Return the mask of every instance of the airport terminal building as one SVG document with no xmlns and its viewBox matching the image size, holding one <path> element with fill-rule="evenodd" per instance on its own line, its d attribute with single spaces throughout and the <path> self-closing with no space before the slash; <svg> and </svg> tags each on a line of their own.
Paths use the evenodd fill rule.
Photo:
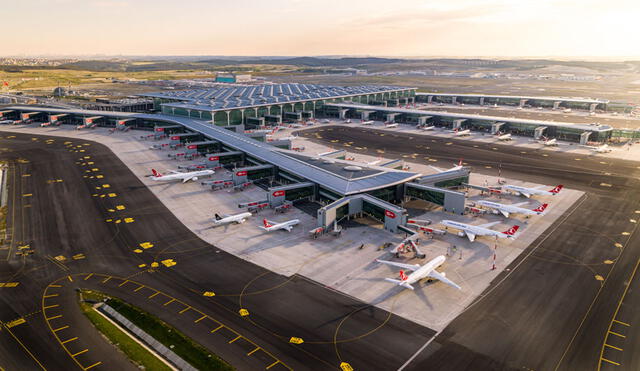
<svg viewBox="0 0 640 371">
<path fill-rule="evenodd" d="M 470 170 L 464 169 L 431 175 L 425 175 L 406 170 L 402 160 L 392 160 L 375 166 L 353 162 L 345 159 L 346 151 L 338 151 L 310 156 L 266 142 L 264 136 L 253 138 L 236 129 L 242 125 L 217 126 L 205 121 L 174 115 L 95 111 L 29 106 L 11 106 L 1 111 L 5 118 L 55 125 L 101 126 L 109 128 L 113 131 L 134 129 L 148 132 L 144 137 L 166 141 L 165 145 L 179 153 L 169 153 L 170 157 L 201 161 L 199 166 L 214 169 L 224 167 L 231 171 L 228 179 L 202 182 L 213 189 L 231 187 L 240 190 L 250 184 L 258 185 L 266 191 L 264 198 L 251 204 L 265 204 L 274 208 L 288 201 L 308 200 L 324 205 L 317 210 L 319 227 L 327 228 L 348 216 L 366 214 L 382 222 L 387 230 L 395 233 L 407 223 L 408 212 L 399 205 L 409 199 L 422 199 L 442 206 L 445 210 L 457 213 L 464 212 L 465 194 L 449 188 L 468 183 Z"/>
<path fill-rule="evenodd" d="M 271 123 L 280 123 L 287 120 L 301 120 L 314 118 L 318 112 L 322 112 L 324 105 L 328 103 L 351 102 L 391 106 L 413 103 L 415 96 L 415 88 L 387 86 L 335 86 L 290 83 L 272 84 L 220 87 L 208 89 L 182 90 L 140 94 L 153 100 L 155 110 L 164 114 L 185 117 L 212 122 L 219 126 L 224 126 L 245 124 L 247 127 L 260 126 Z"/>
</svg>

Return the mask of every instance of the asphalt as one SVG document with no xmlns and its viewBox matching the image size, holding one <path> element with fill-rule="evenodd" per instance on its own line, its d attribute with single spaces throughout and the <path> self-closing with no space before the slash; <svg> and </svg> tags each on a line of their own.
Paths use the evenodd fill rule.
<svg viewBox="0 0 640 371">
<path fill-rule="evenodd" d="M 502 177 L 550 185 L 563 184 L 567 187 L 584 191 L 585 195 L 529 247 L 457 318 L 406 364 L 405 370 L 436 369 L 440 370 L 487 369 L 577 370 L 617 368 L 625 370 L 640 369 L 637 351 L 639 345 L 638 310 L 629 309 L 640 307 L 637 283 L 639 279 L 633 273 L 640 260 L 640 244 L 637 227 L 640 216 L 640 163 L 596 156 L 574 155 L 463 140 L 397 133 L 353 126 L 328 126 L 306 130 L 299 133 L 312 141 L 328 143 L 337 148 L 348 142 L 347 151 L 378 155 L 380 149 L 386 158 L 400 158 L 404 155 L 420 154 L 415 161 L 437 160 L 427 163 L 446 168 L 461 158 L 477 173 L 496 176 L 500 168 Z M 623 337 L 609 334 L 618 330 Z M 628 324 L 621 330 L 618 321 Z M 609 346 L 613 341 L 618 350 Z"/>
<path fill-rule="evenodd" d="M 79 311 L 76 288 L 96 289 L 121 298 L 156 315 L 210 349 L 240 370 L 268 369 L 339 369 L 342 361 L 357 369 L 397 369 L 434 335 L 433 331 L 298 276 L 283 277 L 226 253 L 206 243 L 180 223 L 108 148 L 98 143 L 72 139 L 0 132 L 0 160 L 8 162 L 8 196 L 7 239 L 0 252 L 0 283 L 15 282 L 15 287 L 0 287 L 0 367 L 7 370 L 133 369 L 132 365 L 97 333 Z M 303 339 L 301 344 L 290 344 L 291 337 Z M 245 309 L 249 315 L 241 316 L 240 309 Z"/>
</svg>

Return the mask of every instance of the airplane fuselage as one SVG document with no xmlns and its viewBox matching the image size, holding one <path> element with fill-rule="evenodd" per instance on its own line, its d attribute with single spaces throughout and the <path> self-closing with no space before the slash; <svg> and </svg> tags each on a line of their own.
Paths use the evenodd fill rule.
<svg viewBox="0 0 640 371">
<path fill-rule="evenodd" d="M 189 180 L 196 180 L 202 176 L 209 176 L 215 173 L 213 170 L 199 170 L 197 171 L 181 173 L 169 174 L 157 176 L 153 176 L 150 178 L 154 181 L 165 181 L 184 180 L 182 181 Z"/>
</svg>

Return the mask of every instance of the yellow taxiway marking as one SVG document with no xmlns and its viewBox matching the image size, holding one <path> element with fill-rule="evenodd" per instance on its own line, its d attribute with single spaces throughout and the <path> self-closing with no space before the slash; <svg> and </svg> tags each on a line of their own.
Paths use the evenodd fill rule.
<svg viewBox="0 0 640 371">
<path fill-rule="evenodd" d="M 617 332 L 609 331 L 609 333 L 610 333 L 617 336 L 624 338 L 626 338 L 626 336 L 618 333 Z"/>
<path fill-rule="evenodd" d="M 616 362 L 609 360 L 605 358 L 601 358 L 601 360 L 607 362 L 611 364 L 613 364 L 617 366 L 621 365 L 620 364 Z"/>
<path fill-rule="evenodd" d="M 24 197 L 30 197 L 34 195 L 31 193 L 27 193 L 22 195 Z"/>
<path fill-rule="evenodd" d="M 169 304 L 175 301 L 175 298 L 172 298 L 172 299 L 163 304 L 163 306 L 167 306 Z"/>
<path fill-rule="evenodd" d="M 118 210 L 124 210 L 125 208 L 125 206 L 121 205 L 117 205 L 115 208 Z"/>
<path fill-rule="evenodd" d="M 221 325 L 219 325 L 218 327 L 210 331 L 210 333 L 214 333 L 225 326 Z"/>
<path fill-rule="evenodd" d="M 118 287 L 121 287 L 130 281 L 126 280 L 124 281 L 120 284 L 119 283 Z"/>
<path fill-rule="evenodd" d="M 23 318 L 19 318 L 17 319 L 4 324 L 7 328 L 11 328 L 17 326 L 21 324 L 26 323 L 26 320 Z"/>
<path fill-rule="evenodd" d="M 67 340 L 61 342 L 61 344 L 65 344 L 67 343 L 78 339 L 78 337 L 74 337 L 72 338 L 71 338 Z"/>
<path fill-rule="evenodd" d="M 7 287 L 5 288 L 17 287 L 19 284 L 19 282 L 3 282 L 5 283 L 0 283 L 0 287 Z"/>
<path fill-rule="evenodd" d="M 613 322 L 615 322 L 621 324 L 625 326 L 630 327 L 630 324 L 617 320 L 614 319 Z"/>
<path fill-rule="evenodd" d="M 262 348 L 259 347 L 257 347 L 251 351 L 248 354 L 247 352 L 247 356 L 250 356 L 251 355 L 260 349 Z"/>
<path fill-rule="evenodd" d="M 610 345 L 605 343 L 604 346 L 609 347 L 613 349 L 620 350 L 618 351 L 623 351 L 623 349 Z"/>
<path fill-rule="evenodd" d="M 354 370 L 352 366 L 349 363 L 345 362 L 341 362 L 340 367 L 342 371 L 352 371 Z"/>
<path fill-rule="evenodd" d="M 58 304 L 55 304 L 51 305 L 43 307 L 43 309 L 47 309 L 54 308 L 59 306 Z"/>
<path fill-rule="evenodd" d="M 155 293 L 149 296 L 148 298 L 150 299 L 158 295 L 159 294 L 161 293 L 159 292 L 155 292 Z"/>
<path fill-rule="evenodd" d="M 267 370 L 278 364 L 280 361 L 278 360 L 268 366 L 266 368 Z"/>
<path fill-rule="evenodd" d="M 249 311 L 248 310 L 243 308 L 239 310 L 239 314 L 244 317 L 244 316 L 248 316 L 249 315 Z"/>
<path fill-rule="evenodd" d="M 84 371 L 86 371 L 92 368 L 101 364 L 103 363 L 99 361 L 97 362 L 96 363 L 85 368 L 84 367 Z M 84 151 L 83 149 L 82 151 Z"/>
<path fill-rule="evenodd" d="M 81 354 L 88 352 L 88 349 L 85 349 L 81 351 L 71 355 L 73 357 L 75 357 Z"/>
<path fill-rule="evenodd" d="M 243 336 L 239 335 L 237 337 L 232 340 L 231 339 L 228 343 L 230 344 L 234 342 Z"/>
<path fill-rule="evenodd" d="M 57 332 L 67 328 L 69 328 L 69 326 L 67 325 L 65 326 L 63 326 L 59 328 L 53 330 L 53 332 Z"/>
<path fill-rule="evenodd" d="M 47 298 L 59 296 L 59 294 L 55 293 L 57 294 L 51 294 L 43 296 L 43 298 Z"/>
<path fill-rule="evenodd" d="M 93 273 L 91 273 L 87 275 L 84 279 L 85 281 L 89 279 L 89 278 L 93 276 Z"/>
<path fill-rule="evenodd" d="M 291 337 L 289 341 L 290 343 L 295 344 L 301 344 L 305 341 L 301 338 L 297 337 Z"/>
<path fill-rule="evenodd" d="M 134 290 L 134 292 L 136 292 L 140 290 L 145 287 L 144 285 L 140 285 L 139 287 Z"/>
<path fill-rule="evenodd" d="M 109 281 L 112 277 L 113 276 L 108 276 L 107 278 L 102 281 L 102 283 L 105 283 Z"/>
<path fill-rule="evenodd" d="M 194 321 L 194 323 L 198 323 L 199 322 L 208 316 L 204 315 L 198 319 Z"/>
<path fill-rule="evenodd" d="M 184 313 L 190 309 L 192 308 L 189 306 L 186 307 L 186 308 L 178 312 L 179 314 L 183 314 Z"/>
<path fill-rule="evenodd" d="M 61 315 L 58 315 L 51 317 L 45 319 L 48 321 L 55 319 L 60 318 L 63 316 Z"/>
</svg>

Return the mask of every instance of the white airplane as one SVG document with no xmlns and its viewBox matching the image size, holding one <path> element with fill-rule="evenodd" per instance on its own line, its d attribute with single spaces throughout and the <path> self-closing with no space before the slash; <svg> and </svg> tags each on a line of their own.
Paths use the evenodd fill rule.
<svg viewBox="0 0 640 371">
<path fill-rule="evenodd" d="M 460 290 L 461 287 L 447 278 L 444 272 L 438 272 L 436 269 L 444 263 L 446 259 L 444 255 L 440 255 L 423 265 L 415 264 L 406 264 L 376 259 L 377 262 L 402 268 L 399 273 L 400 275 L 400 279 L 385 278 L 385 281 L 390 282 L 407 289 L 414 290 L 413 284 L 423 279 L 436 279 L 444 283 Z M 408 275 L 405 274 L 404 270 L 408 270 L 413 271 Z"/>
<path fill-rule="evenodd" d="M 431 125 L 433 126 L 425 126 L 419 127 L 420 130 L 427 131 L 431 131 L 435 130 L 435 126 Z"/>
<path fill-rule="evenodd" d="M 512 140 L 511 134 L 509 133 L 498 136 L 497 139 L 500 141 L 508 141 Z"/>
<path fill-rule="evenodd" d="M 508 205 L 485 200 L 477 201 L 479 205 L 492 209 L 497 213 L 499 212 L 508 218 L 510 214 L 521 214 L 529 216 L 532 215 L 542 215 L 548 206 L 547 202 L 541 205 L 534 209 L 530 209 L 519 207 L 521 206 L 527 203 L 527 202 L 512 204 Z"/>
<path fill-rule="evenodd" d="M 471 133 L 470 129 L 462 130 L 460 130 L 456 128 L 453 132 L 454 132 L 454 136 L 470 136 L 471 134 Z"/>
<path fill-rule="evenodd" d="M 533 195 L 538 195 L 553 196 L 559 193 L 562 189 L 564 185 L 558 185 L 552 189 L 547 191 L 548 190 L 542 190 L 541 188 L 546 186 L 538 186 L 531 188 L 524 187 L 512 185 L 504 185 L 503 188 L 510 191 L 524 196 L 529 198 Z"/>
<path fill-rule="evenodd" d="M 463 237 L 466 235 L 471 242 L 474 242 L 476 236 L 490 236 L 498 238 L 513 238 L 516 232 L 520 228 L 516 224 L 506 231 L 500 232 L 488 228 L 501 222 L 497 221 L 480 225 L 474 225 L 448 220 L 444 220 L 440 223 L 445 226 L 460 230 L 457 236 Z"/>
<path fill-rule="evenodd" d="M 0 124 L 13 124 L 14 122 L 14 120 L 0 120 Z"/>
<path fill-rule="evenodd" d="M 440 173 L 446 172 L 459 170 L 463 168 L 464 167 L 463 164 L 462 159 L 460 159 L 458 164 L 456 165 L 454 162 L 454 167 L 444 170 L 441 169 L 433 166 L 429 166 Z"/>
<path fill-rule="evenodd" d="M 233 223 L 240 224 L 245 222 L 252 214 L 248 212 L 243 212 L 245 213 L 241 213 L 233 215 L 225 215 L 221 216 L 216 213 L 213 222 L 214 226 L 219 226 L 228 224 Z"/>
<path fill-rule="evenodd" d="M 540 143 L 544 145 L 545 146 L 556 146 L 560 143 L 558 143 L 556 138 L 551 139 L 544 137 L 543 136 L 543 140 L 537 141 Z"/>
<path fill-rule="evenodd" d="M 200 177 L 213 175 L 216 172 L 208 169 L 189 172 L 183 172 L 171 171 L 171 174 L 164 175 L 160 173 L 154 169 L 152 169 L 152 175 L 151 180 L 156 181 L 167 181 L 180 180 L 184 183 L 191 180 L 196 181 Z"/>
<path fill-rule="evenodd" d="M 371 166 L 372 166 L 376 165 L 382 161 L 382 158 L 377 158 L 379 159 L 370 162 L 366 162 L 366 165 Z"/>
<path fill-rule="evenodd" d="M 608 153 L 612 151 L 612 149 L 606 144 L 604 144 L 600 146 L 583 146 L 590 149 L 597 153 Z"/>
<path fill-rule="evenodd" d="M 374 121 L 373 120 L 369 120 L 367 121 L 362 121 L 362 123 L 360 124 L 365 125 L 373 125 L 374 123 Z"/>
<path fill-rule="evenodd" d="M 268 232 L 283 229 L 289 232 L 291 232 L 294 226 L 300 223 L 299 219 L 295 219 L 280 223 L 269 221 L 265 218 L 263 220 L 263 225 L 265 226 L 259 227 Z"/>
<path fill-rule="evenodd" d="M 389 123 L 385 122 L 384 124 L 386 128 L 394 128 L 398 127 L 398 124 L 396 123 Z"/>
</svg>

